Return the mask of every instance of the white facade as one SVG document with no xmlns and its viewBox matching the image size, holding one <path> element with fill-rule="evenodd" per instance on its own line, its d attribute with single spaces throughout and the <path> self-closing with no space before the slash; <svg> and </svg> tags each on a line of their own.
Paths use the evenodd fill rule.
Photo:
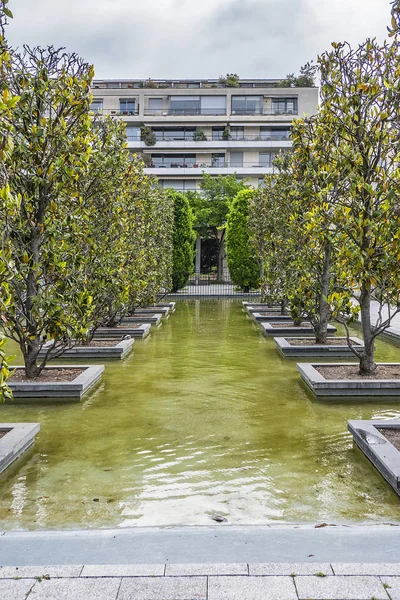
<svg viewBox="0 0 400 600">
<path fill-rule="evenodd" d="M 239 87 L 227 87 L 214 80 L 193 80 L 96 80 L 93 84 L 93 111 L 123 120 L 126 124 L 129 150 L 144 154 L 148 165 L 146 173 L 157 176 L 162 186 L 183 190 L 198 189 L 203 172 L 218 175 L 235 174 L 255 187 L 262 181 L 263 175 L 272 171 L 272 159 L 279 151 L 291 148 L 290 127 L 292 120 L 298 116 L 311 115 L 316 112 L 318 103 L 318 88 L 278 88 L 279 80 L 240 80 Z M 141 129 L 145 125 L 152 129 L 157 139 L 155 146 L 148 146 L 141 138 Z"/>
</svg>

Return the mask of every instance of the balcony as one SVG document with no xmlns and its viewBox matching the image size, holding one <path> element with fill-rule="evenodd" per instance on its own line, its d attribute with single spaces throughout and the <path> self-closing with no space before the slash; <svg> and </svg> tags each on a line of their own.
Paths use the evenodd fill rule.
<svg viewBox="0 0 400 600">
<path fill-rule="evenodd" d="M 260 116 L 264 115 L 279 116 L 289 116 L 298 115 L 298 109 L 276 109 L 266 107 L 262 109 L 232 109 L 231 115 L 244 116 L 255 116 L 259 115 Z"/>
<path fill-rule="evenodd" d="M 226 115 L 226 109 L 219 108 L 202 108 L 187 108 L 177 109 L 173 108 L 159 109 L 149 109 L 151 108 L 144 109 L 144 115 L 147 116 L 218 116 L 222 116 Z"/>
<path fill-rule="evenodd" d="M 225 162 L 212 163 L 208 162 L 200 163 L 193 164 L 179 163 L 172 163 L 169 165 L 146 165 L 145 172 L 150 175 L 154 175 L 159 177 L 172 176 L 191 176 L 189 177 L 200 176 L 204 172 L 216 175 L 219 174 L 226 175 L 235 173 L 239 175 L 246 174 L 255 176 L 273 172 L 274 168 L 272 163 L 263 165 L 259 162 L 244 162 L 240 164 Z"/>
<path fill-rule="evenodd" d="M 193 139 L 193 137 L 175 137 L 173 138 L 165 136 L 157 140 L 156 144 L 151 147 L 147 146 L 138 136 L 127 136 L 128 147 L 132 149 L 147 149 L 154 148 L 157 150 L 170 150 L 173 148 L 177 150 L 191 150 L 195 152 L 201 149 L 211 151 L 216 150 L 245 149 L 249 150 L 253 149 L 257 150 L 271 148 L 290 148 L 292 144 L 290 137 L 283 135 L 274 137 L 262 136 L 249 136 L 233 137 L 229 139 L 223 139 L 222 136 L 206 136 L 202 139 Z"/>
<path fill-rule="evenodd" d="M 139 114 L 139 107 L 138 107 L 134 109 L 108 109 L 98 108 L 94 109 L 91 111 L 94 115 L 113 116 L 119 116 L 117 117 L 126 116 L 138 116 Z"/>
</svg>

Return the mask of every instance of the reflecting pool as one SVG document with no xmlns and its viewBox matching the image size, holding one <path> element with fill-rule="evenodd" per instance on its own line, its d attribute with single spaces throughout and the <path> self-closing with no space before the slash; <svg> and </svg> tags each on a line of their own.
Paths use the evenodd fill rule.
<svg viewBox="0 0 400 600">
<path fill-rule="evenodd" d="M 101 384 L 80 403 L 53 405 L 0 406 L 0 422 L 38 421 L 42 425 L 35 447 L 0 477 L 0 529 L 24 529 L 186 524 L 213 524 L 211 517 L 215 512 L 225 516 L 230 524 L 384 522 L 400 522 L 400 502 L 396 495 L 361 454 L 353 448 L 352 440 L 346 429 L 347 419 L 391 418 L 400 416 L 400 404 L 392 401 L 322 403 L 313 399 L 300 381 L 293 360 L 283 359 L 276 352 L 273 340 L 267 340 L 243 311 L 239 300 L 178 301 L 176 311 L 146 341 L 135 341 L 134 352 L 123 362 L 108 360 Z M 400 348 L 385 342 L 379 342 L 377 359 L 400 362 Z"/>
</svg>

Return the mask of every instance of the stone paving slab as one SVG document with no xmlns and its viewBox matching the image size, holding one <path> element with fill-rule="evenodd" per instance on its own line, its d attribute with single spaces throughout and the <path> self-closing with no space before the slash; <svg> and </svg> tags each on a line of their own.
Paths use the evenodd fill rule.
<svg viewBox="0 0 400 600">
<path fill-rule="evenodd" d="M 60 566 L 23 566 L 15 567 L 5 566 L 0 568 L 0 579 L 7 578 L 13 578 L 17 577 L 24 578 L 41 578 L 44 576 L 52 578 L 70 578 L 79 577 L 83 568 L 83 565 L 62 565 Z"/>
<path fill-rule="evenodd" d="M 386 564 L 382 563 L 347 563 L 343 564 L 339 563 L 332 563 L 331 565 L 335 575 L 362 575 L 393 576 L 400 576 L 400 563 L 390 563 Z"/>
<path fill-rule="evenodd" d="M 250 576 L 271 576 L 275 575 L 279 576 L 306 575 L 314 575 L 317 573 L 323 573 L 326 575 L 330 575 L 334 574 L 329 563 L 263 563 L 255 564 L 250 562 L 249 567 L 249 572 Z"/>
<path fill-rule="evenodd" d="M 165 572 L 165 564 L 134 564 L 132 565 L 85 565 L 82 570 L 81 577 L 149 577 L 164 576 Z"/>
<path fill-rule="evenodd" d="M 37 580 L 33 579 L 9 580 L 5 579 L 0 581 L 0 598 L 6 600 L 25 600 L 29 592 Z"/>
<path fill-rule="evenodd" d="M 208 600 L 297 600 L 296 591 L 292 577 L 241 577 L 236 577 L 210 577 L 208 581 Z"/>
<path fill-rule="evenodd" d="M 80 578 L 82 579 L 62 579 L 44 580 L 35 584 L 29 595 L 29 600 L 116 600 L 119 588 L 121 584 L 121 580 L 117 578 L 110 578 L 88 579 Z"/>
<path fill-rule="evenodd" d="M 376 600 L 388 600 L 388 596 L 382 583 L 378 577 L 372 576 L 354 576 L 350 577 L 344 576 L 338 576 L 316 577 L 304 576 L 306 577 L 294 577 L 299 600 L 308 600 L 312 598 L 314 600 L 370 600 L 373 598 Z"/>
<path fill-rule="evenodd" d="M 127 578 L 122 580 L 121 586 L 118 595 L 118 600 L 207 600 L 207 577 L 182 577 L 142 578 L 138 578 Z"/>
<path fill-rule="evenodd" d="M 382 580 L 383 585 L 387 586 L 387 592 L 391 600 L 400 600 L 400 577 L 381 577 L 381 582 Z"/>
<path fill-rule="evenodd" d="M 218 575 L 222 576 L 233 575 L 248 575 L 248 567 L 247 563 L 212 563 L 206 564 L 185 564 L 173 565 L 167 564 L 166 566 L 165 575 L 170 576 L 205 576 Z"/>
</svg>

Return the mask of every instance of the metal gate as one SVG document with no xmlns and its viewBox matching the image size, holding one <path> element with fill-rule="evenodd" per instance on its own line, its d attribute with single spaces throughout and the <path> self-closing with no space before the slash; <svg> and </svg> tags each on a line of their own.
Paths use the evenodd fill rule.
<svg viewBox="0 0 400 600">
<path fill-rule="evenodd" d="M 179 290 L 168 294 L 168 297 L 182 298 L 193 297 L 206 297 L 210 298 L 217 297 L 260 297 L 260 290 L 248 289 L 241 289 L 234 285 L 228 276 L 224 276 L 223 280 L 218 280 L 215 272 L 211 273 L 195 273 L 190 276 L 186 286 Z"/>
</svg>

